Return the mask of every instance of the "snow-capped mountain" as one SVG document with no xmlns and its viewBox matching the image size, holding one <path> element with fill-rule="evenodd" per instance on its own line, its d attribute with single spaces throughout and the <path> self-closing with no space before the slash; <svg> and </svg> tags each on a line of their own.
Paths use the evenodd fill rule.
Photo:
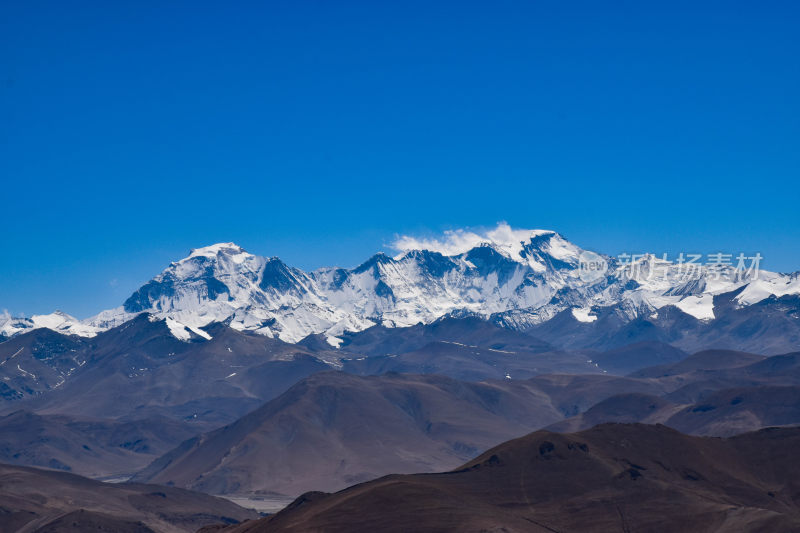
<svg viewBox="0 0 800 533">
<path fill-rule="evenodd" d="M 18 333 L 40 328 L 47 328 L 65 334 L 69 334 L 87 337 L 93 337 L 102 329 L 81 321 L 74 317 L 60 311 L 56 311 L 52 313 L 44 315 L 34 315 L 29 318 L 16 318 L 11 316 L 6 312 L 0 314 L 0 338 L 5 337 L 10 337 Z"/>
<path fill-rule="evenodd" d="M 228 322 L 233 329 L 252 331 L 294 343 L 311 334 L 324 333 L 334 347 L 343 331 L 360 331 L 376 324 L 393 327 L 432 322 L 446 315 L 479 315 L 521 329 L 546 321 L 569 308 L 577 321 L 592 322 L 597 308 L 613 306 L 627 319 L 652 315 L 669 304 L 704 321 L 714 319 L 713 296 L 742 288 L 736 299 L 740 306 L 751 305 L 773 295 L 800 294 L 799 274 L 752 273 L 725 264 L 714 267 L 670 262 L 648 254 L 627 262 L 585 251 L 556 232 L 543 230 L 514 230 L 502 224 L 486 234 L 453 231 L 443 240 L 419 241 L 407 238 L 398 240 L 399 255 L 393 258 L 380 252 L 354 269 L 324 268 L 310 273 L 288 266 L 278 258 L 258 257 L 229 242 L 192 250 L 189 256 L 172 264 L 128 298 L 120 307 L 106 311 L 82 322 L 61 313 L 24 319 L 0 318 L 0 331 L 7 336 L 35 327 L 46 327 L 87 337 L 124 322 L 143 311 L 167 320 L 176 338 L 208 337 L 202 327 L 212 322 Z M 587 258 L 601 262 L 605 269 L 595 275 L 585 269 Z"/>
</svg>

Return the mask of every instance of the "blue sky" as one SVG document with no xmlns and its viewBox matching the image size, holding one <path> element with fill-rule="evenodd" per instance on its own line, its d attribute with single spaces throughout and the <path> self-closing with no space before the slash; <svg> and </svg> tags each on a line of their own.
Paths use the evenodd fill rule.
<svg viewBox="0 0 800 533">
<path fill-rule="evenodd" d="M 329 265 L 353 266 L 400 235 L 433 235 L 449 228 L 493 226 L 503 220 L 516 227 L 555 229 L 579 245 L 603 252 L 760 251 L 767 269 L 800 270 L 800 35 L 800 6 L 795 2 L 270 2 L 253 3 L 59 2 L 5 2 L 0 6 L 0 169 L 5 227 L 0 254 L 0 310 L 30 314 L 60 309 L 82 317 L 119 304 L 139 285 L 194 247 L 231 240 L 260 255 L 276 255 L 303 269 Z"/>
</svg>

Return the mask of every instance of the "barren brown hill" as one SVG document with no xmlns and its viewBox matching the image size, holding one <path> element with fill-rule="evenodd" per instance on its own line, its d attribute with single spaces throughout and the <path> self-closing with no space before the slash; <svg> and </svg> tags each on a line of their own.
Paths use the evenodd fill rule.
<svg viewBox="0 0 800 533">
<path fill-rule="evenodd" d="M 800 530 L 800 464 L 795 459 L 800 440 L 800 429 L 769 429 L 725 439 L 687 436 L 664 426 L 605 424 L 580 433 L 562 434 L 540 431 L 499 445 L 454 471 L 439 474 L 391 475 L 332 494 L 309 493 L 275 516 L 225 529 L 230 533 L 326 532 L 375 531 L 388 532 L 463 532 L 496 531 L 557 532 L 590 531 L 594 533 L 646 531 L 666 533 L 743 532 L 787 533 Z"/>
<path fill-rule="evenodd" d="M 763 427 L 778 426 L 800 425 L 800 386 L 759 386 L 756 387 L 725 389 L 708 396 L 703 402 L 687 407 L 670 417 L 664 424 L 683 432 L 700 435 L 729 436 Z"/>
<path fill-rule="evenodd" d="M 562 418 L 563 414 L 553 407 L 548 396 L 522 382 L 466 383 L 442 376 L 393 374 L 366 377 L 330 372 L 315 375 L 302 381 L 284 394 L 234 423 L 186 442 L 156 461 L 133 479 L 140 481 L 175 485 L 216 494 L 234 494 L 253 493 L 295 496 L 312 489 L 336 490 L 392 472 L 435 471 L 455 467 L 499 441 L 521 435 Z"/>
<path fill-rule="evenodd" d="M 747 365 L 707 370 L 696 370 L 659 379 L 659 381 L 673 389 L 666 397 L 674 403 L 698 403 L 703 401 L 710 395 L 727 388 L 769 386 L 800 386 L 800 351 L 788 354 L 772 356 Z"/>
<path fill-rule="evenodd" d="M 69 473 L 0 464 L 0 533 L 108 531 L 118 533 L 146 533 L 152 531 L 164 533 L 192 532 L 208 524 L 224 522 L 232 523 L 257 517 L 255 512 L 238 506 L 229 501 L 204 494 L 175 488 L 138 484 L 110 484 L 92 480 Z"/>
<path fill-rule="evenodd" d="M 525 379 L 545 373 L 598 373 L 602 371 L 588 361 L 591 357 L 579 352 L 539 352 L 535 353 L 518 350 L 487 348 L 447 341 L 438 341 L 429 343 L 417 350 L 396 355 L 365 357 L 345 361 L 343 368 L 346 372 L 363 375 L 375 375 L 391 372 L 422 374 L 438 374 L 465 381 L 479 381 L 489 379 Z"/>
<path fill-rule="evenodd" d="M 609 397 L 582 413 L 546 427 L 550 431 L 567 432 L 584 430 L 601 423 L 612 422 L 630 423 L 635 422 L 652 424 L 661 423 L 685 433 L 694 435 L 726 437 L 767 427 L 800 425 L 800 386 L 756 386 L 752 387 L 725 389 L 711 394 L 699 403 L 685 405 L 672 403 L 657 396 L 642 394 L 625 394 Z"/>
<path fill-rule="evenodd" d="M 767 356 L 745 352 L 730 350 L 720 350 L 704 350 L 690 355 L 676 362 L 644 368 L 632 373 L 630 377 L 647 378 L 660 378 L 699 371 L 704 372 L 746 366 L 764 360 Z"/>
<path fill-rule="evenodd" d="M 645 367 L 650 367 L 655 365 L 675 363 L 687 358 L 687 353 L 666 343 L 653 341 L 641 341 L 599 353 L 593 357 L 592 361 L 600 368 L 610 373 L 619 374 L 626 374 Z"/>
<path fill-rule="evenodd" d="M 673 404 L 658 396 L 638 393 L 613 395 L 601 401 L 584 412 L 577 415 L 555 423 L 544 429 L 562 433 L 581 431 L 603 423 L 644 423 L 648 424 L 663 423 L 674 414 L 681 410 L 685 406 Z"/>
<path fill-rule="evenodd" d="M 116 478 L 130 476 L 183 441 L 195 435 L 190 424 L 161 417 L 143 420 L 123 421 L 81 418 L 64 415 L 40 415 L 25 411 L 18 411 L 6 416 L 0 416 L 0 462 L 23 466 L 41 467 L 62 470 L 94 478 Z"/>
</svg>

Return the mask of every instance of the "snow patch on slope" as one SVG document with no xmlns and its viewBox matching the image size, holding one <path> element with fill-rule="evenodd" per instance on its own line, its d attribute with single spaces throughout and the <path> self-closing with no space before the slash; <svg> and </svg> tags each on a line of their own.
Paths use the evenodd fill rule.
<svg viewBox="0 0 800 533">
<path fill-rule="evenodd" d="M 701 294 L 697 295 L 692 295 L 688 296 L 676 303 L 674 305 L 682 311 L 699 319 L 704 320 L 713 320 L 715 317 L 713 307 L 713 294 Z"/>
<path fill-rule="evenodd" d="M 176 338 L 183 341 L 191 341 L 193 334 L 208 340 L 212 339 L 211 335 L 199 328 L 188 326 L 171 318 L 166 318 L 165 321 L 170 333 Z M 159 320 L 159 318 L 151 315 L 149 319 L 153 322 Z"/>
<path fill-rule="evenodd" d="M 593 322 L 597 320 L 597 316 L 591 314 L 591 308 L 587 307 L 585 308 L 573 308 L 571 312 L 575 319 L 581 322 L 589 323 Z"/>
</svg>

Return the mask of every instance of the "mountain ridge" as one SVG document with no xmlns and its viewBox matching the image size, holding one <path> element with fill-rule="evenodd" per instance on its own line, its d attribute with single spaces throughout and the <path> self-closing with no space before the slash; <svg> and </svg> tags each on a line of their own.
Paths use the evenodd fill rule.
<svg viewBox="0 0 800 533">
<path fill-rule="evenodd" d="M 723 439 L 689 436 L 662 425 L 604 424 L 576 433 L 560 434 L 542 430 L 502 443 L 453 471 L 429 474 L 389 475 L 331 494 L 320 492 L 305 493 L 276 515 L 221 529 L 231 533 L 267 533 L 311 531 L 344 532 L 359 529 L 390 532 L 411 531 L 582 531 L 613 532 L 620 531 L 707 532 L 796 531 L 800 523 L 796 481 L 799 466 L 793 459 L 800 437 L 800 428 L 771 428 Z"/>
<path fill-rule="evenodd" d="M 294 342 L 319 333 L 331 346 L 339 346 L 343 333 L 363 331 L 373 326 L 402 327 L 430 323 L 447 316 L 477 316 L 519 331 L 537 327 L 565 313 L 575 322 L 591 326 L 604 314 L 613 313 L 621 324 L 658 317 L 661 310 L 672 307 L 701 324 L 713 322 L 726 304 L 740 309 L 771 299 L 800 294 L 800 273 L 778 274 L 761 270 L 755 274 L 732 267 L 688 266 L 645 254 L 628 262 L 586 251 L 552 230 L 512 230 L 501 225 L 494 236 L 471 242 L 458 248 L 428 249 L 405 246 L 395 258 L 379 252 L 353 269 L 330 267 L 307 272 L 288 265 L 279 258 L 255 256 L 232 242 L 197 248 L 140 287 L 119 306 L 82 321 L 60 312 L 25 319 L 0 314 L 0 336 L 7 337 L 32 329 L 46 327 L 65 333 L 88 337 L 123 323 L 144 311 L 170 320 L 176 337 L 188 340 L 194 335 L 204 336 L 202 328 L 210 323 L 227 321 L 233 328 Z M 588 257 L 604 263 L 607 269 L 599 275 L 588 275 L 584 268 Z M 419 246 L 442 247 L 424 241 Z M 727 301 L 717 301 L 722 294 L 728 294 Z"/>
</svg>

